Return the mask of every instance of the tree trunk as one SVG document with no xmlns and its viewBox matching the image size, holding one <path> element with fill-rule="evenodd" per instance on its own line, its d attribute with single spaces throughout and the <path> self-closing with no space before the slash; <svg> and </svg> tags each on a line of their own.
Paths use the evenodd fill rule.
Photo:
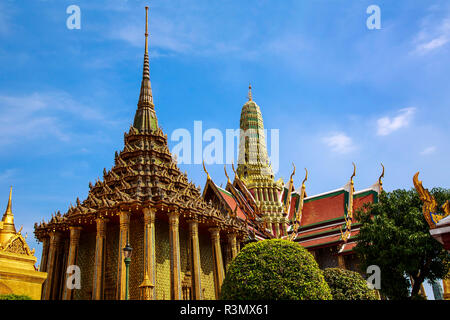
<svg viewBox="0 0 450 320">
<path fill-rule="evenodd" d="M 416 296 L 419 292 L 421 288 L 422 282 L 423 284 L 423 279 L 420 279 L 421 277 L 416 278 L 412 277 L 413 280 L 413 284 L 411 293 L 411 297 L 412 297 Z"/>
</svg>

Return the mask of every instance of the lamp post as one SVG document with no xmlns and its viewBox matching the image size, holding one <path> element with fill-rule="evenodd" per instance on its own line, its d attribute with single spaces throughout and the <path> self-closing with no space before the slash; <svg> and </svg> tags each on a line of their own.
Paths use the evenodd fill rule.
<svg viewBox="0 0 450 320">
<path fill-rule="evenodd" d="M 125 295 L 125 299 L 128 300 L 129 298 L 128 290 L 129 284 L 128 286 L 129 272 L 129 265 L 131 261 L 132 250 L 133 250 L 129 243 L 127 238 L 127 243 L 125 247 L 123 249 L 124 261 L 126 268 L 126 278 Z"/>
</svg>

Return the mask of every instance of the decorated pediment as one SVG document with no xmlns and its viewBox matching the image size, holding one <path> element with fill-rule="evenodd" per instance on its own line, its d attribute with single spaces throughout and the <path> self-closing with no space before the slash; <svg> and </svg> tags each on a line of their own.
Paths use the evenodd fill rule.
<svg viewBox="0 0 450 320">
<path fill-rule="evenodd" d="M 34 256 L 34 255 L 35 250 L 30 250 L 24 238 L 21 234 L 17 234 L 7 241 L 5 245 L 1 246 L 0 245 L 0 250 L 6 252 L 30 256 Z"/>
</svg>

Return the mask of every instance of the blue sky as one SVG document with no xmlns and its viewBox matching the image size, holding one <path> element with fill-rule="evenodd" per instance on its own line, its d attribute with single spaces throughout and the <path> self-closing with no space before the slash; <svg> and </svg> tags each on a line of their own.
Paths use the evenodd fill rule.
<svg viewBox="0 0 450 320">
<path fill-rule="evenodd" d="M 425 187 L 450 187 L 449 151 L 450 87 L 450 3 L 446 1 L 390 1 L 372 0 L 260 1 L 153 0 L 66 1 L 60 0 L 0 0 L 0 189 L 5 209 L 10 185 L 13 185 L 13 208 L 17 226 L 23 225 L 31 246 L 36 248 L 40 258 L 40 246 L 33 241 L 33 224 L 57 210 L 65 211 L 76 198 L 85 199 L 89 181 L 93 181 L 113 165 L 114 151 L 123 148 L 123 134 L 133 121 L 141 79 L 144 45 L 145 5 L 150 4 L 150 70 L 155 106 L 160 125 L 169 136 L 177 127 L 193 131 L 194 121 L 202 120 L 204 129 L 238 128 L 241 107 L 246 101 L 248 83 L 253 85 L 253 98 L 261 108 L 266 129 L 280 129 L 280 169 L 276 177 L 289 177 L 293 161 L 298 168 L 308 167 L 307 193 L 311 195 L 342 187 L 352 174 L 352 161 L 357 164 L 356 189 L 364 189 L 373 184 L 381 173 L 380 161 L 386 166 L 384 185 L 386 190 L 412 187 L 412 175 L 419 170 Z M 73 3 L 81 8 L 81 30 L 68 30 L 66 8 Z M 381 8 L 381 30 L 368 30 L 366 8 L 374 3 Z M 206 178 L 200 165 L 180 165 L 192 181 L 203 187 Z M 222 165 L 211 165 L 208 170 L 217 183 L 225 182 Z M 303 178 L 301 169 L 294 180 L 297 187 Z"/>
</svg>

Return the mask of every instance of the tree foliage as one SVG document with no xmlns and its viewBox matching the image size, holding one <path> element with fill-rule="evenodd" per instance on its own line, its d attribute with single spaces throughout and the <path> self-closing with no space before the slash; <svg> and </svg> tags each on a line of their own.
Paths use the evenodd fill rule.
<svg viewBox="0 0 450 320">
<path fill-rule="evenodd" d="M 383 191 L 378 203 L 366 205 L 356 212 L 356 218 L 362 223 L 358 237 L 358 243 L 355 250 L 361 261 L 360 267 L 363 271 L 370 265 L 378 265 L 381 270 L 381 293 L 391 299 L 404 299 L 416 296 L 419 292 L 421 285 L 426 278 L 430 281 L 442 278 L 448 273 L 450 256 L 440 243 L 430 236 L 428 225 L 422 214 L 422 203 L 416 191 L 412 190 L 397 190 L 387 193 Z M 435 188 L 430 191 L 440 206 L 446 199 L 450 199 L 450 190 Z"/>
<path fill-rule="evenodd" d="M 365 280 L 359 273 L 339 268 L 327 268 L 323 270 L 324 278 L 330 288 L 333 300 L 377 300 L 374 290 L 369 289 Z"/>
<path fill-rule="evenodd" d="M 321 271 L 313 257 L 306 249 L 295 243 L 284 240 L 265 240 L 246 245 L 237 256 L 229 265 L 221 290 L 221 299 L 228 300 L 314 300 L 323 299 L 328 300 L 332 298 L 329 287 L 325 281 Z"/>
</svg>

